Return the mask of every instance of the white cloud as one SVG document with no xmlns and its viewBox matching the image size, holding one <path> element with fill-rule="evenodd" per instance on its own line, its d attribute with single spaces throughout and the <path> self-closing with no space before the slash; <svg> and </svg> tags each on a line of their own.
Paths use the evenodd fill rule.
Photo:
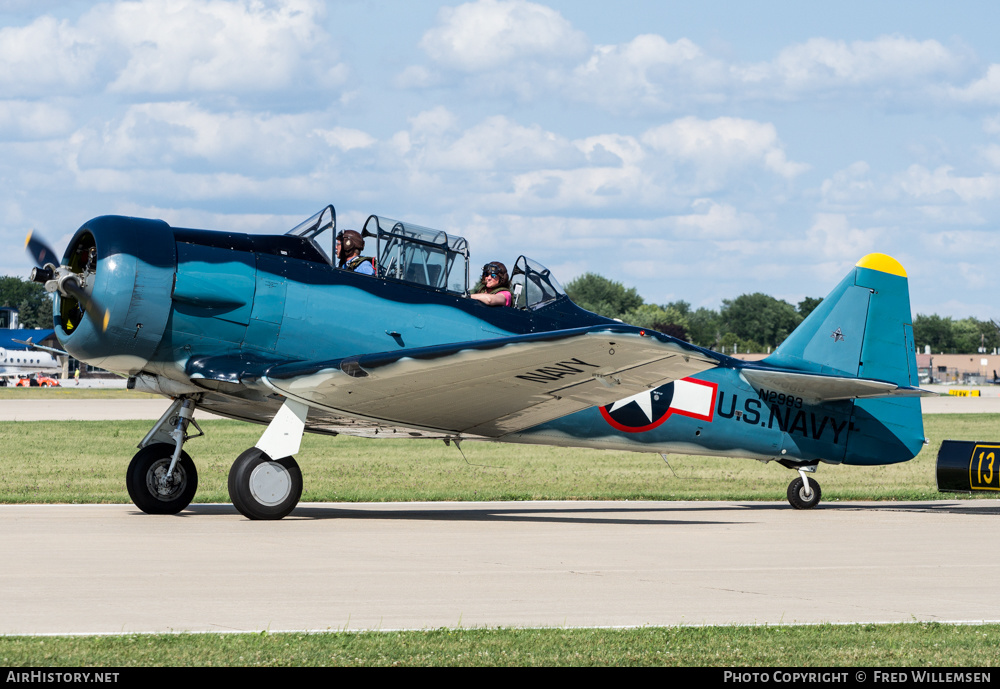
<svg viewBox="0 0 1000 689">
<path fill-rule="evenodd" d="M 760 223 L 752 214 L 740 211 L 734 206 L 704 198 L 693 201 L 692 208 L 697 212 L 675 218 L 676 227 L 682 235 L 688 235 L 693 231 L 701 238 L 712 240 L 724 240 L 751 237 L 757 233 L 760 228 Z"/>
<path fill-rule="evenodd" d="M 112 213 L 134 217 L 162 219 L 175 227 L 193 227 L 224 231 L 232 231 L 252 233 L 281 233 L 297 225 L 305 219 L 300 215 L 283 215 L 264 213 L 227 213 L 208 211 L 200 208 L 168 207 L 141 204 L 129 201 L 125 201 L 115 205 Z"/>
<path fill-rule="evenodd" d="M 809 251 L 823 256 L 825 260 L 855 261 L 876 250 L 882 236 L 882 231 L 874 228 L 860 229 L 852 226 L 847 216 L 840 214 L 822 214 L 817 214 L 814 223 L 805 234 L 805 245 Z"/>
<path fill-rule="evenodd" d="M 0 139 L 22 140 L 44 139 L 65 135 L 71 132 L 74 123 L 70 113 L 63 108 L 51 104 L 27 101 L 0 101 Z"/>
<path fill-rule="evenodd" d="M 994 144 L 990 144 L 981 148 L 980 154 L 992 167 L 1000 169 L 1000 145 Z"/>
<path fill-rule="evenodd" d="M 790 179 L 807 170 L 809 166 L 787 160 L 775 128 L 772 124 L 737 118 L 727 117 L 705 120 L 693 117 L 685 117 L 649 130 L 642 137 L 642 141 L 655 152 L 663 154 L 671 161 L 689 164 L 694 168 L 697 184 L 706 189 L 719 189 L 733 172 L 751 167 L 762 167 L 780 176 Z"/>
<path fill-rule="evenodd" d="M 325 141 L 329 146 L 345 151 L 349 151 L 355 149 L 369 148 L 377 143 L 376 139 L 367 133 L 360 130 L 341 127 L 334 127 L 330 129 L 316 129 L 313 133 L 317 135 Z"/>
<path fill-rule="evenodd" d="M 686 37 L 671 42 L 659 34 L 646 33 L 622 43 L 597 45 L 585 54 L 587 41 L 556 12 L 524 1 L 483 0 L 442 11 L 439 25 L 427 32 L 420 45 L 440 70 L 477 75 L 465 85 L 474 91 L 494 95 L 511 93 L 523 100 L 554 96 L 596 105 L 611 112 L 639 115 L 701 105 L 746 101 L 781 101 L 841 97 L 847 94 L 869 101 L 914 99 L 989 102 L 1000 101 L 1000 66 L 993 66 L 985 78 L 962 89 L 951 84 L 968 70 L 973 60 L 968 54 L 950 49 L 938 41 L 887 35 L 868 41 L 847 41 L 818 37 L 781 49 L 773 59 L 751 64 L 715 57 Z M 397 84 L 409 88 L 438 87 L 446 76 L 415 64 L 397 75 Z"/>
<path fill-rule="evenodd" d="M 994 64 L 989 66 L 985 75 L 962 88 L 952 87 L 946 89 L 947 94 L 952 98 L 960 102 L 991 105 L 1000 104 L 1000 65 Z"/>
<path fill-rule="evenodd" d="M 394 78 L 393 82 L 396 87 L 402 89 L 416 89 L 433 87 L 441 83 L 441 75 L 421 65 L 410 65 L 405 68 Z"/>
<path fill-rule="evenodd" d="M 62 93 L 79 93 L 89 89 L 93 82 L 97 65 L 103 52 L 98 41 L 66 22 L 61 22 L 50 16 L 43 16 L 22 27 L 5 27 L 0 30 L 0 91 L 7 97 L 15 97 L 43 95 L 57 90 Z"/>
<path fill-rule="evenodd" d="M 0 86 L 7 97 L 51 93 L 80 93 L 101 84 L 110 91 L 134 94 L 177 94 L 181 93 L 240 94 L 285 91 L 303 87 L 323 89 L 341 85 L 346 80 L 347 68 L 336 60 L 336 52 L 321 25 L 325 6 L 317 0 L 143 0 L 95 5 L 74 23 L 44 15 L 24 27 L 6 27 L 0 31 Z"/>
<path fill-rule="evenodd" d="M 493 116 L 463 132 L 458 139 L 426 151 L 424 159 L 429 169 L 470 170 L 532 170 L 540 167 L 549 168 L 575 167 L 585 163 L 585 156 L 571 142 L 550 132 L 545 131 L 538 125 L 528 127 L 517 124 L 502 116 Z"/>
<path fill-rule="evenodd" d="M 212 184 L 205 181 L 219 175 L 216 185 L 221 199 L 232 196 L 236 188 L 246 188 L 248 195 L 268 196 L 267 184 L 274 184 L 274 191 L 285 186 L 274 182 L 275 177 L 298 179 L 302 176 L 321 177 L 328 183 L 333 170 L 339 170 L 339 179 L 346 179 L 342 173 L 379 142 L 365 131 L 333 125 L 326 113 L 264 114 L 243 111 L 213 112 L 188 101 L 138 104 L 128 107 L 123 114 L 99 127 L 86 127 L 76 132 L 65 147 L 66 167 L 87 188 L 125 192 L 146 187 L 144 197 L 155 188 L 157 196 L 189 196 L 189 190 L 176 187 L 189 178 L 199 197 L 211 192 Z M 149 179 L 172 180 L 166 187 Z M 302 188 L 313 188 L 312 181 Z"/>
<path fill-rule="evenodd" d="M 644 34 L 625 44 L 596 46 L 589 60 L 574 69 L 566 87 L 571 97 L 586 102 L 594 102 L 615 112 L 625 112 L 667 108 L 691 98 L 704 100 L 714 87 L 723 86 L 728 79 L 723 62 L 708 58 L 696 44 L 684 37 L 673 44 L 656 34 Z"/>
<path fill-rule="evenodd" d="M 767 179 L 783 188 L 807 166 L 787 159 L 773 124 L 730 118 L 711 120 L 684 118 L 652 129 L 640 137 L 609 133 L 570 139 L 535 124 L 526 126 L 504 116 L 491 116 L 465 128 L 453 112 L 440 106 L 410 118 L 410 127 L 373 146 L 378 160 L 378 170 L 398 183 L 405 177 L 409 193 L 418 188 L 422 198 L 432 198 L 442 204 L 467 199 L 480 211 L 517 208 L 522 212 L 543 214 L 585 209 L 607 212 L 614 208 L 628 214 L 673 213 L 689 207 L 697 197 L 737 194 L 748 189 L 759 199 Z M 734 231 L 734 223 L 748 221 L 738 214 L 724 218 L 724 205 L 717 206 L 698 206 L 697 217 L 690 220 L 721 234 Z M 766 174 L 745 174 L 755 169 Z"/>
<path fill-rule="evenodd" d="M 101 22 L 129 53 L 129 60 L 109 88 L 113 91 L 140 93 L 225 92 L 284 90 L 290 86 L 311 84 L 320 88 L 340 85 L 346 76 L 346 66 L 328 62 L 322 57 L 326 51 L 317 49 L 328 40 L 318 22 L 324 10 L 323 4 L 315 0 L 290 0 L 227 2 L 216 0 L 147 0 L 141 3 L 116 4 L 103 13 L 95 11 L 88 23 Z"/>
<path fill-rule="evenodd" d="M 813 38 L 803 43 L 783 49 L 772 62 L 747 66 L 734 66 L 734 71 L 743 82 L 779 84 L 789 91 L 804 91 L 813 92 L 823 89 L 838 89 L 848 86 L 886 82 L 902 84 L 956 73 L 963 61 L 936 40 L 919 41 L 899 36 L 883 36 L 873 41 L 855 41 L 850 43 L 823 38 Z"/>
<path fill-rule="evenodd" d="M 902 174 L 897 176 L 895 183 L 901 191 L 911 197 L 923 200 L 933 200 L 946 203 L 960 200 L 967 203 L 1000 198 L 1000 175 L 989 173 L 969 177 L 955 176 L 952 166 L 940 166 L 932 171 L 921 165 L 912 165 Z"/>
<path fill-rule="evenodd" d="M 857 161 L 846 168 L 836 172 L 829 178 L 823 181 L 821 188 L 823 199 L 831 204 L 847 204 L 858 203 L 871 197 L 875 190 L 875 186 L 870 177 L 870 165 L 864 161 Z"/>
<path fill-rule="evenodd" d="M 546 6 L 522 0 L 480 0 L 454 7 L 443 7 L 439 13 L 439 23 L 422 37 L 420 46 L 435 63 L 467 73 L 497 68 L 511 61 L 533 59 L 559 60 L 580 57 L 587 50 L 587 39 L 556 11 Z"/>
</svg>

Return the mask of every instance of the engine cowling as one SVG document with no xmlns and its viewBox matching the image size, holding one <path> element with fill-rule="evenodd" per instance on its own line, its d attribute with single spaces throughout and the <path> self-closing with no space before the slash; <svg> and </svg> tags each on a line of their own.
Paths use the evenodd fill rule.
<svg viewBox="0 0 1000 689">
<path fill-rule="evenodd" d="M 166 329 L 171 307 L 171 293 L 176 266 L 176 252 L 173 231 L 164 221 L 112 216 L 102 216 L 86 222 L 71 239 L 63 258 L 63 264 L 86 277 L 86 289 L 107 310 L 107 326 L 102 329 L 103 314 L 86 313 L 76 299 L 56 293 L 54 308 L 54 326 L 58 339 L 68 353 L 86 363 L 122 374 L 133 375 L 142 370 L 158 347 Z"/>
</svg>

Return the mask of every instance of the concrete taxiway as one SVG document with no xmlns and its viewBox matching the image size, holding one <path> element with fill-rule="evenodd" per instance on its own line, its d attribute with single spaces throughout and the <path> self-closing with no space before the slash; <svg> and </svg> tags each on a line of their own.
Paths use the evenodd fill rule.
<svg viewBox="0 0 1000 689">
<path fill-rule="evenodd" d="M 229 505 L 197 505 L 177 516 L 149 516 L 125 505 L 0 506 L 0 633 L 111 633 L 156 631 L 349 630 L 489 626 L 570 626 L 1000 620 L 1000 601 L 993 584 L 1000 576 L 1000 550 L 994 547 L 1000 500 L 898 503 L 829 503 L 802 513 L 782 503 L 658 502 L 554 502 L 504 503 L 300 505 L 289 518 L 273 523 L 243 520 Z"/>
<path fill-rule="evenodd" d="M 391 504 L 303 504 L 279 522 L 250 522 L 228 505 L 196 505 L 176 516 L 146 516 L 131 505 L 0 505 L 0 634 L 39 634 L 201 631 L 424 629 L 446 626 L 582 626 L 1000 620 L 1000 599 L 993 584 L 1000 576 L 1000 550 L 994 547 L 1000 499 L 907 503 L 824 503 L 814 510 L 799 513 L 785 503 L 653 502 L 559 502 Z M 168 404 L 166 400 L 0 400 L 0 420 L 158 418 Z M 924 413 L 1000 412 L 1000 398 L 924 398 Z"/>
</svg>

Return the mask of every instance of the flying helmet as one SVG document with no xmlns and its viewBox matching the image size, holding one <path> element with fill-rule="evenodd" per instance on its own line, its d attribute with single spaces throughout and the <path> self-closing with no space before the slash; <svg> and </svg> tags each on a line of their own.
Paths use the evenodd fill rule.
<svg viewBox="0 0 1000 689">
<path fill-rule="evenodd" d="M 362 251 L 366 243 L 359 232 L 352 230 L 344 230 L 339 237 L 341 243 L 339 259 L 343 260 L 352 254 L 356 251 Z"/>
<path fill-rule="evenodd" d="M 509 278 L 507 270 L 504 264 L 497 261 L 486 263 L 483 267 L 482 274 L 482 279 L 485 283 L 486 276 L 495 275 L 498 280 L 498 286 L 505 286 L 509 284 Z"/>
</svg>

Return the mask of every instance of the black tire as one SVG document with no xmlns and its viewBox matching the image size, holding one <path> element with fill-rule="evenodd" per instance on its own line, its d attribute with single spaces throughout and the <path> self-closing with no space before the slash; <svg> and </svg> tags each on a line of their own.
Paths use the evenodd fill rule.
<svg viewBox="0 0 1000 689">
<path fill-rule="evenodd" d="M 234 461 L 229 474 L 228 487 L 232 503 L 240 513 L 252 520 L 274 520 L 283 518 L 295 508 L 301 496 L 303 485 L 301 472 L 293 457 L 274 460 L 258 448 L 249 448 Z"/>
<path fill-rule="evenodd" d="M 812 479 L 809 480 L 810 496 L 806 496 L 804 483 L 802 477 L 796 477 L 789 485 L 787 491 L 787 498 L 792 507 L 796 509 L 810 509 L 816 506 L 821 501 L 821 489 L 819 483 Z"/>
<path fill-rule="evenodd" d="M 195 464 L 187 453 L 182 451 L 169 483 L 162 483 L 162 478 L 168 469 L 175 449 L 174 445 L 163 443 L 154 443 L 140 450 L 132 459 L 126 473 L 126 485 L 131 499 L 138 508 L 148 514 L 177 514 L 186 508 L 193 499 L 197 489 L 198 479 Z"/>
</svg>

